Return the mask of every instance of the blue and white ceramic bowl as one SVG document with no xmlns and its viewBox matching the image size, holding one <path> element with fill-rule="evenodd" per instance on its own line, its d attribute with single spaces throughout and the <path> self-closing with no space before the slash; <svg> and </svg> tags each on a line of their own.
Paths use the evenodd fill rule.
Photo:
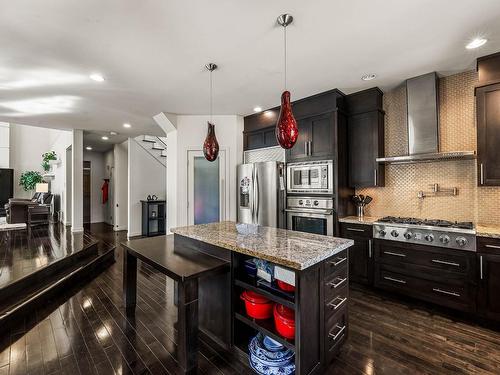
<svg viewBox="0 0 500 375">
<path fill-rule="evenodd" d="M 258 368 L 271 367 L 280 368 L 278 367 L 286 368 L 290 367 L 290 363 L 294 365 L 294 353 L 292 350 L 284 348 L 281 344 L 272 339 L 264 337 L 261 333 L 252 338 L 249 345 L 250 359 Z M 272 346 L 272 350 L 267 349 L 264 344 L 264 340 L 268 345 Z M 281 350 L 277 349 L 281 346 Z"/>
<path fill-rule="evenodd" d="M 265 348 L 266 349 L 272 352 L 280 351 L 284 349 L 284 347 L 282 344 L 268 336 L 265 336 L 262 342 Z"/>
<path fill-rule="evenodd" d="M 293 361 L 284 366 L 270 366 L 262 363 L 255 360 L 253 356 L 250 356 L 250 365 L 253 370 L 257 373 L 263 375 L 291 375 L 295 374 L 295 365 Z"/>
</svg>

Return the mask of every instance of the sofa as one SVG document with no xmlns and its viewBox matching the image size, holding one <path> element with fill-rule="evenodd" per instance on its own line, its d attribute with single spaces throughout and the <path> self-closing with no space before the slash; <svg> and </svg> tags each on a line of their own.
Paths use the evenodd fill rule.
<svg viewBox="0 0 500 375">
<path fill-rule="evenodd" d="M 48 193 L 36 193 L 31 199 L 27 199 L 11 198 L 8 203 L 4 206 L 6 213 L 6 220 L 8 224 L 28 223 L 28 207 L 34 207 L 40 205 L 50 205 L 52 200 L 52 194 Z"/>
</svg>

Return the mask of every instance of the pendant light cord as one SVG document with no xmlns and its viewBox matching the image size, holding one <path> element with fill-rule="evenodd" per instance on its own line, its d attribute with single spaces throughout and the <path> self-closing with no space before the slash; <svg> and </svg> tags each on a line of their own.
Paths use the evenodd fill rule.
<svg viewBox="0 0 500 375">
<path fill-rule="evenodd" d="M 212 86 L 213 88 L 212 81 L 212 73 L 213 71 L 211 69 L 210 74 L 210 110 L 210 123 L 213 123 L 213 91 Z"/>
<path fill-rule="evenodd" d="M 284 91 L 288 90 L 287 89 L 287 36 L 286 29 L 287 31 L 287 26 L 284 26 Z"/>
</svg>

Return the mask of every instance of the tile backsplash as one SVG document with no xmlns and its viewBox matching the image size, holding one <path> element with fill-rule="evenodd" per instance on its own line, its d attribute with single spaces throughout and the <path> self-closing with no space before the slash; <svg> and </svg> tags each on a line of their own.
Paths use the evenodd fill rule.
<svg viewBox="0 0 500 375">
<path fill-rule="evenodd" d="M 410 216 L 422 218 L 436 218 L 448 220 L 469 221 L 484 224 L 500 224 L 500 187 L 477 187 L 476 161 L 472 160 L 461 160 L 411 164 L 387 165 L 385 187 L 375 188 L 357 189 L 355 193 L 373 196 L 373 202 L 365 209 L 368 216 Z M 440 118 L 440 151 L 461 151 L 476 150 L 476 132 L 474 87 L 478 82 L 476 71 L 468 71 L 439 79 Z M 408 153 L 405 86 L 402 86 L 384 94 L 385 126 L 385 156 L 403 155 Z M 417 195 L 419 191 L 429 192 L 433 183 L 437 183 L 443 188 L 458 187 L 458 196 L 442 196 L 419 199 Z"/>
</svg>

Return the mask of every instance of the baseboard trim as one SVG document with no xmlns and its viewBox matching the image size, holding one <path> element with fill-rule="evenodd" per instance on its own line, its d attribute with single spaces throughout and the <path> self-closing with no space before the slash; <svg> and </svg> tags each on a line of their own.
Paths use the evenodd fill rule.
<svg viewBox="0 0 500 375">
<path fill-rule="evenodd" d="M 119 231 L 128 230 L 128 227 L 126 226 L 117 226 L 113 228 L 115 232 L 116 231 Z"/>
<path fill-rule="evenodd" d="M 129 239 L 135 237 L 142 237 L 142 233 L 139 232 L 135 233 L 130 233 L 130 231 L 127 235 L 128 240 Z"/>
<path fill-rule="evenodd" d="M 79 228 L 76 228 L 72 227 L 71 230 L 71 232 L 75 233 L 84 232 L 84 228 L 83 227 Z"/>
</svg>

